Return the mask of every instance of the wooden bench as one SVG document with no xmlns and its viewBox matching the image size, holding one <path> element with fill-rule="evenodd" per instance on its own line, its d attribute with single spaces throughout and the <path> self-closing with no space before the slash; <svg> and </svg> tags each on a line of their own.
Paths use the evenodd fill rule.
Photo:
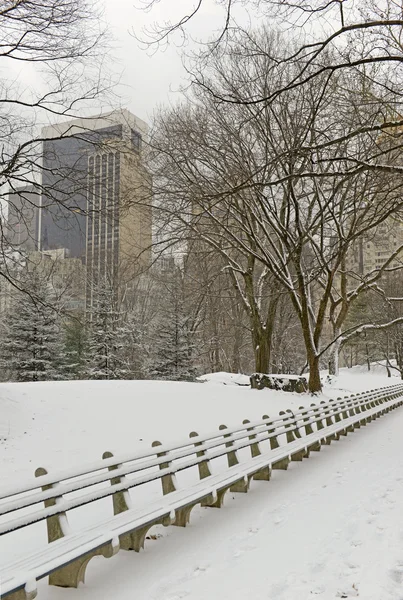
<svg viewBox="0 0 403 600">
<path fill-rule="evenodd" d="M 14 600 L 31 599 L 36 596 L 36 582 L 49 575 L 49 584 L 75 588 L 84 579 L 86 566 L 93 556 L 111 557 L 121 549 L 138 551 L 143 547 L 147 532 L 155 524 L 185 526 L 189 521 L 191 510 L 197 505 L 220 508 L 227 490 L 244 493 L 248 491 L 252 479 L 269 481 L 273 469 L 287 469 L 290 461 L 299 461 L 309 457 L 310 451 L 319 451 L 321 447 L 361 427 L 403 403 L 403 383 L 307 407 L 300 407 L 298 412 L 284 411 L 275 420 L 265 415 L 260 420 L 252 422 L 245 420 L 241 427 L 228 428 L 222 424 L 218 430 L 202 437 L 195 432 L 177 444 L 163 445 L 156 440 L 149 450 L 138 454 L 115 457 L 109 452 L 104 453 L 103 459 L 78 469 L 70 469 L 51 476 L 42 467 L 36 470 L 36 479 L 0 491 L 0 534 L 4 535 L 43 520 L 47 521 L 49 544 L 42 549 L 22 556 L 0 569 L 1 597 Z M 106 497 L 112 497 L 113 516 L 76 533 L 70 530 L 66 512 Z M 161 480 L 163 496 L 144 507 L 133 507 L 128 490 L 156 480 Z M 197 467 L 199 481 L 182 489 L 178 488 L 175 477 L 176 473 Z M 212 474 L 211 461 L 225 457 L 228 467 L 218 474 Z M 240 459 L 239 451 L 249 447 L 250 458 Z"/>
</svg>

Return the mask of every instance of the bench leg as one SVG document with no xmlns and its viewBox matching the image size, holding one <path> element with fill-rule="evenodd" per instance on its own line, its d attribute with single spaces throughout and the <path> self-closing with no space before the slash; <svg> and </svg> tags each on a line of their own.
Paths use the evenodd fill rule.
<svg viewBox="0 0 403 600">
<path fill-rule="evenodd" d="M 202 506 L 210 507 L 215 508 L 220 508 L 222 507 L 224 503 L 224 499 L 225 495 L 229 488 L 223 488 L 225 489 L 217 490 L 215 497 L 211 496 L 211 502 L 207 499 L 206 499 L 202 502 Z"/>
<path fill-rule="evenodd" d="M 140 550 L 144 548 L 145 538 L 148 532 L 152 527 L 154 525 L 148 525 L 139 529 L 134 532 L 120 536 L 119 540 L 120 542 L 120 546 L 122 550 L 139 552 Z"/>
<path fill-rule="evenodd" d="M 247 493 L 249 489 L 250 481 L 248 478 L 242 478 L 242 479 L 236 482 L 232 485 L 231 484 L 230 490 L 231 492 L 242 493 Z"/>
<path fill-rule="evenodd" d="M 302 461 L 304 457 L 305 459 L 307 453 L 305 449 L 298 451 L 291 455 L 291 460 L 294 461 Z M 308 455 L 309 457 L 309 454 Z"/>
<path fill-rule="evenodd" d="M 34 600 L 37 596 L 37 591 L 36 589 L 28 591 L 23 588 L 23 589 L 19 590 L 8 595 L 7 596 L 7 600 Z"/>
<path fill-rule="evenodd" d="M 278 461 L 272 465 L 272 469 L 275 470 L 287 470 L 290 462 L 291 461 L 290 457 L 287 457 L 283 459 L 279 461 Z"/>
<path fill-rule="evenodd" d="M 114 545 L 111 543 L 110 543 L 80 558 L 50 574 L 49 577 L 49 585 L 52 585 L 60 587 L 69 587 L 77 588 L 80 582 L 84 583 L 85 579 L 85 574 L 86 568 L 91 559 L 96 556 L 104 556 L 105 558 L 109 558 L 115 555 L 119 550 L 119 545 Z"/>
<path fill-rule="evenodd" d="M 195 503 L 178 510 L 176 510 L 176 515 L 175 520 L 172 524 L 175 526 L 182 527 L 186 527 L 190 520 L 190 516 L 192 509 L 199 503 Z"/>
<path fill-rule="evenodd" d="M 140 552 L 144 547 L 146 537 L 150 529 L 155 525 L 162 525 L 166 527 L 173 524 L 174 517 L 170 515 L 167 515 L 160 520 L 146 525 L 127 534 L 125 534 L 119 537 L 120 549 L 131 551 Z"/>
<path fill-rule="evenodd" d="M 253 475 L 253 480 L 256 480 L 269 481 L 271 477 L 271 471 L 270 467 L 265 467 Z"/>
</svg>

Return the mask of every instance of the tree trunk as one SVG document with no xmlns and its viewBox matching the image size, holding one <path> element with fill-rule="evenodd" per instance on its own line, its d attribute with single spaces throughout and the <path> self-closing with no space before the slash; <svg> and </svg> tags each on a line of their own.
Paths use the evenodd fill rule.
<svg viewBox="0 0 403 600">
<path fill-rule="evenodd" d="M 320 392 L 322 389 L 320 377 L 319 361 L 319 357 L 315 355 L 310 355 L 312 356 L 308 356 L 309 372 L 309 377 L 308 386 L 309 392 L 313 393 Z"/>
<path fill-rule="evenodd" d="M 366 358 L 368 371 L 372 370 L 371 369 L 371 365 L 369 351 L 368 345 L 366 342 L 365 346 L 366 354 Z"/>
<path fill-rule="evenodd" d="M 403 381 L 403 354 L 400 346 L 396 344 L 395 346 L 395 350 L 396 364 L 400 373 L 401 378 Z"/>
<path fill-rule="evenodd" d="M 235 326 L 234 334 L 232 350 L 231 371 L 235 373 L 241 373 L 241 349 L 243 338 L 243 332 L 240 326 Z M 239 315 L 240 320 L 242 315 Z"/>
<path fill-rule="evenodd" d="M 253 337 L 255 360 L 255 368 L 256 372 L 265 374 L 269 374 L 270 364 L 270 338 L 268 335 L 266 330 L 263 329 L 259 332 L 254 332 Z"/>
<path fill-rule="evenodd" d="M 329 375 L 339 376 L 339 356 L 341 344 L 339 338 L 332 346 L 330 354 L 328 363 L 329 371 Z M 337 337 L 340 333 L 340 331 L 334 331 L 334 337 Z"/>
</svg>

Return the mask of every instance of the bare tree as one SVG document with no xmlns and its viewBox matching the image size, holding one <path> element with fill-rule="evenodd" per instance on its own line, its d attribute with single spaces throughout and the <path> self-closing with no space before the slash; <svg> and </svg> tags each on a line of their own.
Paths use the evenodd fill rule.
<svg viewBox="0 0 403 600">
<path fill-rule="evenodd" d="M 0 178 L 1 200 L 10 202 L 9 210 L 13 215 L 10 228 L 6 229 L 2 220 L 0 236 L 0 251 L 4 257 L 10 247 L 17 247 L 16 228 L 28 235 L 31 225 L 29 207 L 36 211 L 41 196 L 46 196 L 48 205 L 62 202 L 55 191 L 40 175 L 42 167 L 42 141 L 40 128 L 60 119 L 80 116 L 109 92 L 110 81 L 106 66 L 105 52 L 107 48 L 108 36 L 103 22 L 100 6 L 96 0 L 19 0 L 11 2 L 0 2 L 0 61 L 3 68 L 0 80 Z M 7 267 L 7 261 L 2 260 L 1 275 L 12 280 L 12 276 Z M 59 179 L 66 175 L 60 172 Z"/>
<path fill-rule="evenodd" d="M 275 79 L 269 89 L 250 89 L 248 94 L 245 89 L 241 97 L 231 88 L 210 90 L 219 102 L 267 106 L 281 98 L 286 102 L 290 91 L 297 88 L 309 88 L 313 85 L 324 90 L 331 82 L 336 82 L 341 72 L 345 78 L 359 78 L 370 92 L 366 100 L 356 112 L 363 116 L 347 134 L 336 128 L 329 132 L 326 140 L 303 143 L 297 151 L 302 154 L 314 152 L 324 147 L 337 146 L 343 141 L 343 153 L 339 155 L 338 169 L 344 172 L 358 172 L 369 169 L 402 172 L 402 167 L 385 151 L 358 157 L 355 152 L 356 146 L 366 141 L 368 135 L 375 139 L 381 133 L 389 137 L 390 144 L 399 152 L 402 146 L 402 74 L 403 52 L 401 33 L 403 23 L 401 3 L 396 0 L 362 0 L 356 2 L 341 0 L 222 0 L 215 0 L 215 5 L 223 7 L 222 20 L 217 22 L 217 32 L 211 40 L 206 40 L 205 49 L 206 61 L 211 52 L 220 45 L 224 47 L 235 31 L 242 31 L 240 26 L 233 17 L 236 5 L 241 5 L 277 23 L 282 28 L 293 32 L 294 44 L 286 49 L 283 43 L 269 49 L 260 48 L 272 61 L 274 70 L 278 64 L 284 65 L 284 77 Z M 169 42 L 177 32 L 183 37 L 187 37 L 187 29 L 190 21 L 196 19 L 206 2 L 199 0 L 193 4 L 193 8 L 174 20 L 162 23 L 154 23 L 139 36 L 147 45 L 157 45 Z M 190 77 L 202 85 L 209 85 L 203 74 L 189 66 Z M 151 12 L 157 0 L 149 0 L 140 5 Z M 294 70 L 286 69 L 293 64 Z M 385 93 L 389 100 L 385 104 Z M 373 110 L 368 111 L 369 104 Z"/>
<path fill-rule="evenodd" d="M 152 143 L 155 149 L 155 195 L 159 210 L 165 217 L 175 235 L 207 244 L 226 260 L 241 298 L 259 303 L 259 283 L 267 277 L 275 286 L 287 291 L 301 325 L 310 374 L 309 387 L 312 393 L 321 389 L 319 368 L 329 310 L 334 301 L 339 312 L 346 310 L 346 304 L 338 303 L 346 260 L 354 242 L 402 208 L 402 182 L 387 170 L 350 169 L 347 155 L 351 152 L 350 135 L 365 118 L 372 115 L 373 107 L 369 101 L 366 113 L 361 110 L 370 96 L 366 80 L 341 74 L 330 80 L 326 73 L 308 86 L 294 86 L 268 103 L 249 102 L 250 98 L 269 97 L 281 82 L 290 80 L 299 69 L 299 64 L 279 63 L 270 57 L 284 39 L 264 31 L 235 33 L 224 48 L 214 50 L 207 61 L 203 57 L 197 82 L 184 104 L 162 113 L 157 121 L 157 132 Z M 369 136 L 354 143 L 354 161 L 361 162 L 385 152 L 377 137 Z M 362 278 L 357 294 L 366 289 L 378 276 Z M 229 103 L 219 100 L 230 96 L 238 101 Z M 326 143 L 336 135 L 339 143 Z"/>
</svg>

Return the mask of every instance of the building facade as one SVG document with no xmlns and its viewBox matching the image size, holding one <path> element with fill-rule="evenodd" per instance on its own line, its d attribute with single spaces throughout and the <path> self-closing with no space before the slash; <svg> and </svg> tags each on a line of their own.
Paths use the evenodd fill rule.
<svg viewBox="0 0 403 600">
<path fill-rule="evenodd" d="M 8 195 L 6 238 L 6 245 L 16 250 L 27 251 L 32 251 L 37 250 L 39 241 L 39 213 L 40 189 L 32 185 L 28 185 L 15 190 Z"/>
<path fill-rule="evenodd" d="M 44 251 L 65 248 L 70 257 L 80 259 L 87 267 L 87 307 L 91 308 L 98 285 L 109 285 L 123 293 L 133 277 L 151 262 L 151 182 L 146 170 L 142 143 L 147 133 L 147 125 L 128 111 L 120 110 L 102 116 L 73 120 L 57 125 L 44 128 L 42 194 L 39 225 L 40 237 L 40 249 Z"/>
<path fill-rule="evenodd" d="M 355 241 L 347 257 L 347 269 L 358 275 L 363 276 L 381 269 L 385 263 L 403 244 L 403 221 L 397 217 L 391 217 L 364 236 Z M 390 263 L 388 267 L 394 269 L 403 268 L 403 252 L 400 252 Z"/>
</svg>

